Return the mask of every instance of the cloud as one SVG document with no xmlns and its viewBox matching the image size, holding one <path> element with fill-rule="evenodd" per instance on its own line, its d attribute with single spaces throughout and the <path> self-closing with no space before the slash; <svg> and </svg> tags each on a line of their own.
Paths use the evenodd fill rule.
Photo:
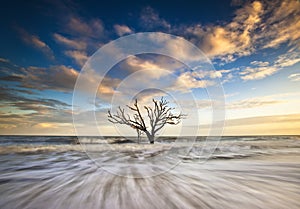
<svg viewBox="0 0 300 209">
<path fill-rule="evenodd" d="M 0 90 L 1 99 L 0 112 L 0 124 L 4 129 L 3 125 L 4 126 L 10 127 L 10 125 L 15 125 L 15 128 L 19 128 L 21 126 L 31 128 L 36 124 L 43 123 L 70 123 L 71 119 L 71 110 L 70 112 L 71 105 L 61 101 L 53 99 L 31 97 L 31 96 L 23 94 L 22 89 L 18 89 L 6 88 L 2 87 Z M 18 114 L 13 113 L 17 110 Z M 10 107 L 8 111 L 7 109 L 8 105 Z"/>
<path fill-rule="evenodd" d="M 230 5 L 233 6 L 241 6 L 243 4 L 243 0 L 232 0 Z"/>
<path fill-rule="evenodd" d="M 146 7 L 142 10 L 140 18 L 140 23 L 142 27 L 148 29 L 148 30 L 159 29 L 169 30 L 171 27 L 171 25 L 164 19 L 159 16 L 159 15 L 152 7 L 148 6 L 149 7 Z"/>
<path fill-rule="evenodd" d="M 286 67 L 292 66 L 299 62 L 300 58 L 299 53 L 293 52 L 288 52 L 286 53 L 281 55 L 276 58 L 272 66 L 271 66 L 269 62 L 257 61 L 252 61 L 250 64 L 256 67 L 247 67 L 239 73 L 241 78 L 244 80 L 255 80 L 262 79 L 268 76 L 272 75 L 278 71 L 281 70 Z"/>
<path fill-rule="evenodd" d="M 267 62 L 259 61 L 253 61 L 249 64 L 261 67 L 265 67 L 269 65 L 270 63 L 266 61 Z"/>
<path fill-rule="evenodd" d="M 189 25 L 172 26 L 172 33 L 181 35 L 204 51 L 206 55 L 213 59 L 219 59 L 226 63 L 235 61 L 237 58 L 250 55 L 259 50 L 267 48 L 276 48 L 285 43 L 293 50 L 297 52 L 300 48 L 300 23 L 299 19 L 300 11 L 300 2 L 296 0 L 285 0 L 283 1 L 278 0 L 274 1 L 262 1 L 244 2 L 240 9 L 236 10 L 234 14 L 234 17 L 231 21 L 219 24 L 214 24 L 204 25 L 197 23 Z M 260 63 L 260 67 L 264 67 L 264 63 Z"/>
<path fill-rule="evenodd" d="M 119 93 L 115 90 L 118 86 L 120 84 L 121 80 L 116 78 L 111 78 L 107 76 L 102 79 L 101 83 L 98 88 L 98 93 L 97 91 L 98 96 L 100 96 L 106 98 L 106 100 L 110 99 L 112 96 Z"/>
<path fill-rule="evenodd" d="M 166 93 L 164 91 L 157 89 L 146 89 L 144 90 L 133 97 L 133 100 L 136 99 L 138 100 L 140 106 L 142 106 L 147 105 L 152 106 L 153 102 L 152 101 L 153 98 L 161 98 L 162 96 L 166 96 Z"/>
<path fill-rule="evenodd" d="M 33 89 L 44 90 L 55 90 L 63 92 L 69 92 L 73 90 L 78 74 L 78 73 L 75 69 L 62 65 L 57 66 L 53 66 L 48 68 L 30 67 L 26 68 L 21 68 L 19 73 L 7 76 L 1 78 L 1 80 L 8 81 L 15 81 L 20 83 L 21 87 Z"/>
<path fill-rule="evenodd" d="M 0 62 L 9 63 L 10 61 L 9 60 L 4 58 L 0 58 Z"/>
<path fill-rule="evenodd" d="M 288 53 L 280 55 L 275 62 L 275 66 L 282 67 L 287 67 L 292 66 L 297 63 L 300 62 L 300 57 L 299 53 L 295 52 L 288 52 Z"/>
<path fill-rule="evenodd" d="M 263 4 L 257 1 L 253 1 L 255 2 L 245 4 L 242 8 L 237 10 L 234 17 L 233 21 L 224 25 L 215 25 L 203 26 L 199 24 L 192 26 L 186 27 L 184 35 L 188 37 L 190 41 L 194 43 L 209 56 L 214 58 L 219 57 L 226 61 L 231 61 L 235 60 L 233 56 L 243 56 L 248 55 L 254 50 L 251 35 L 259 26 L 263 12 Z"/>
<path fill-rule="evenodd" d="M 260 116 L 243 118 L 233 119 L 227 119 L 225 123 L 224 131 L 224 135 L 230 136 L 245 135 L 286 135 L 299 135 L 300 125 L 300 114 L 288 114 L 286 115 L 278 115 Z M 209 134 L 210 124 L 202 126 L 202 128 L 206 129 Z"/>
<path fill-rule="evenodd" d="M 25 30 L 23 28 L 17 27 L 16 28 L 16 29 L 20 35 L 22 37 L 20 37 L 23 41 L 24 42 L 29 45 L 39 50 L 40 51 L 50 59 L 53 60 L 55 59 L 54 54 L 50 47 L 37 36 L 29 33 Z"/>
<path fill-rule="evenodd" d="M 59 127 L 56 125 L 58 124 L 52 123 L 37 123 L 39 124 L 34 125 L 39 127 L 42 128 L 51 128 L 51 129 Z"/>
<path fill-rule="evenodd" d="M 145 79 L 151 79 L 156 78 L 158 79 L 171 73 L 170 70 L 172 70 L 172 68 L 170 65 L 168 69 L 167 66 L 163 63 L 158 61 L 158 62 L 148 59 L 143 59 L 136 56 L 131 56 L 127 58 L 123 66 L 122 67 L 130 72 L 136 72 L 140 70 L 145 70 L 143 71 L 144 75 L 148 78 Z"/>
<path fill-rule="evenodd" d="M 194 72 L 192 74 L 198 78 L 213 78 L 211 79 L 218 78 L 222 78 L 223 74 L 228 73 L 232 70 L 223 70 L 225 69 L 221 70 L 201 70 L 201 65 L 200 67 L 197 67 L 193 68 Z M 199 68 L 199 71 L 198 69 Z"/>
<path fill-rule="evenodd" d="M 116 24 L 117 25 L 114 25 L 115 32 L 120 36 L 124 36 L 122 35 L 133 33 L 133 32 L 128 26 L 124 25 L 120 25 Z"/>
<path fill-rule="evenodd" d="M 227 105 L 226 106 L 227 109 L 235 109 L 233 110 L 240 109 L 245 109 L 261 107 L 271 105 L 283 103 L 283 101 L 281 100 L 274 100 L 258 97 L 260 98 L 253 98 L 236 101 L 231 103 Z"/>
<path fill-rule="evenodd" d="M 86 19 L 76 14 L 72 13 L 67 15 L 63 18 L 62 23 L 61 30 L 64 35 L 58 33 L 54 33 L 53 36 L 56 41 L 66 47 L 64 54 L 69 57 L 73 59 L 79 67 L 82 67 L 87 60 L 89 56 L 97 50 L 106 42 L 110 40 L 108 36 L 110 34 L 105 28 L 103 23 L 99 18 Z"/>
<path fill-rule="evenodd" d="M 103 24 L 101 20 L 99 19 L 93 19 L 89 21 L 85 21 L 81 18 L 77 16 L 70 16 L 68 20 L 67 25 L 68 30 L 66 32 L 72 35 L 76 35 L 84 37 L 93 38 L 100 38 L 104 36 L 105 34 L 105 29 Z"/>
<path fill-rule="evenodd" d="M 240 73 L 242 79 L 245 80 L 255 80 L 262 79 L 275 73 L 279 70 L 277 67 L 274 67 L 268 66 L 266 67 L 257 67 L 253 68 L 251 67 L 247 67 L 241 72 Z"/>
<path fill-rule="evenodd" d="M 187 67 L 181 63 L 171 58 L 162 55 L 156 56 L 152 56 L 148 57 L 144 55 L 145 56 L 131 56 L 126 59 L 121 65 L 121 69 L 133 74 L 135 81 L 137 80 L 144 86 L 149 83 L 149 86 L 159 86 L 163 88 L 167 89 L 171 91 L 176 91 L 187 92 L 192 89 L 199 88 L 203 88 L 214 85 L 213 79 L 221 78 L 223 74 L 230 72 L 229 70 L 209 71 L 201 70 L 201 66 L 194 68 L 193 71 L 187 71 Z M 127 85 L 123 84 L 123 90 L 127 88 L 131 88 L 133 84 L 127 80 Z"/>
<path fill-rule="evenodd" d="M 70 48 L 76 49 L 79 50 L 85 50 L 87 46 L 86 42 L 81 40 L 73 40 L 65 37 L 59 34 L 55 33 L 54 36 L 55 40 L 60 43 L 61 43 L 66 46 Z"/>
<path fill-rule="evenodd" d="M 257 61 L 252 61 L 250 64 L 256 67 L 247 67 L 242 71 L 239 73 L 240 75 L 243 80 L 257 80 L 262 79 L 268 76 L 272 75 L 281 69 L 282 68 L 279 68 L 283 66 L 276 64 L 273 66 L 269 66 L 270 64 L 269 62 Z"/>
<path fill-rule="evenodd" d="M 182 63 L 191 64 L 191 62 L 198 62 L 198 64 L 209 65 L 210 61 L 208 59 L 204 54 L 200 52 L 198 48 L 192 45 L 183 38 L 182 37 L 174 36 L 170 37 L 168 34 L 157 32 L 159 33 L 149 33 L 149 38 L 151 42 L 155 43 L 161 48 L 162 52 L 168 54 L 168 56 L 181 61 Z"/>
<path fill-rule="evenodd" d="M 300 80 L 300 73 L 294 73 L 296 74 L 292 74 L 287 77 L 292 81 L 297 82 L 299 82 Z"/>
<path fill-rule="evenodd" d="M 186 92 L 190 91 L 191 89 L 200 88 L 205 88 L 209 86 L 213 86 L 215 84 L 213 81 L 209 80 L 204 80 L 201 78 L 202 76 L 203 75 L 192 72 L 185 72 L 181 74 L 180 74 L 172 87 L 170 87 L 170 90 L 172 90 Z"/>
<path fill-rule="evenodd" d="M 60 133 L 64 135 L 74 133 L 72 123 L 72 116 L 71 105 L 61 101 L 55 99 L 43 98 L 38 98 L 38 94 L 32 95 L 23 92 L 28 92 L 28 90 L 19 88 L 20 89 L 1 87 L 0 90 L 0 126 L 1 134 L 54 134 L 52 133 L 58 134 Z"/>
<path fill-rule="evenodd" d="M 289 43 L 287 44 L 297 46 L 300 50 L 300 40 L 299 42 L 300 34 L 299 35 L 300 27 L 300 23 L 299 19 L 300 11 L 300 2 L 296 0 L 278 0 L 276 1 L 268 2 L 268 5 L 266 7 L 266 14 L 270 14 L 267 16 L 265 16 L 264 21 L 261 25 L 261 33 L 257 33 L 254 38 L 264 43 L 264 48 L 275 48 L 284 43 Z"/>
<path fill-rule="evenodd" d="M 68 50 L 64 52 L 66 53 L 65 54 L 70 57 L 74 59 L 77 64 L 81 67 L 83 66 L 88 59 L 88 57 L 86 53 L 87 52 L 76 50 Z"/>
<path fill-rule="evenodd" d="M 22 94 L 22 95 L 25 94 L 29 95 L 33 94 L 33 92 L 28 90 L 22 89 L 12 88 L 4 87 L 0 87 L 0 100 L 3 101 L 18 101 L 19 99 L 19 95 Z M 4 107 L 6 105 L 1 104 L 0 107 Z"/>
<path fill-rule="evenodd" d="M 243 126 L 244 124 L 251 125 L 256 125 L 270 123 L 283 123 L 281 122 L 288 123 L 299 122 L 300 116 L 300 114 L 289 114 L 287 115 L 279 115 L 261 116 L 254 117 L 235 119 L 227 120 L 226 122 L 226 126 Z"/>
<path fill-rule="evenodd" d="M 86 66 L 87 67 L 85 71 L 81 72 L 80 77 L 80 83 L 77 83 L 77 93 L 83 92 L 86 100 L 88 98 L 90 104 L 94 104 L 95 102 L 98 104 L 100 101 L 94 101 L 96 99 L 101 99 L 101 101 L 101 102 L 110 101 L 114 95 L 118 95 L 119 92 L 116 90 L 122 80 L 118 78 L 113 78 L 107 75 L 104 77 L 98 73 L 98 71 L 93 69 Z M 97 94 L 97 96 L 99 98 L 95 98 L 95 93 Z M 97 89 L 97 92 L 93 92 L 96 91 Z"/>
</svg>

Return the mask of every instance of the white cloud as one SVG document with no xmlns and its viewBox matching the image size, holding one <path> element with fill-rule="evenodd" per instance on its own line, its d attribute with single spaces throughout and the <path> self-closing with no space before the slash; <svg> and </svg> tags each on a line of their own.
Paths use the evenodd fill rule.
<svg viewBox="0 0 300 209">
<path fill-rule="evenodd" d="M 268 66 L 266 67 L 256 67 L 254 68 L 250 67 L 246 67 L 244 71 L 240 72 L 241 78 L 244 80 L 255 80 L 262 79 L 273 74 L 279 70 L 277 67 L 274 67 Z"/>
<path fill-rule="evenodd" d="M 153 104 L 152 99 L 155 98 L 159 98 L 163 96 L 166 96 L 166 93 L 160 90 L 156 89 L 147 89 L 143 91 L 138 93 L 138 94 L 134 96 L 134 99 L 138 99 L 139 104 L 142 106 L 147 105 L 151 105 Z"/>
<path fill-rule="evenodd" d="M 130 57 L 126 59 L 126 69 L 130 72 L 135 72 L 140 70 L 144 70 L 143 73 L 147 75 L 145 75 L 146 79 L 154 79 L 152 78 L 158 79 L 171 73 L 170 70 L 171 69 L 166 68 L 158 63 L 154 63 L 154 62 L 150 60 L 146 60 L 139 58 L 135 56 L 130 56 Z"/>
<path fill-rule="evenodd" d="M 254 61 L 250 63 L 252 65 L 256 67 L 247 67 L 242 71 L 239 73 L 241 78 L 244 80 L 255 80 L 262 79 L 268 76 L 272 75 L 278 71 L 281 70 L 286 67 L 292 66 L 299 62 L 300 62 L 300 58 L 299 53 L 293 52 L 288 52 L 286 53 L 281 55 L 277 57 L 277 58 L 271 66 L 269 62 L 258 61 Z"/>
<path fill-rule="evenodd" d="M 170 86 L 170 90 L 186 92 L 190 91 L 191 89 L 200 88 L 205 88 L 209 86 L 213 86 L 215 83 L 211 80 L 205 80 L 201 78 L 203 75 L 193 72 L 185 72 L 180 75 L 179 75 L 174 84 L 171 88 Z"/>
<path fill-rule="evenodd" d="M 180 37 L 171 37 L 170 39 L 170 36 L 162 33 L 157 33 L 153 34 L 153 33 L 149 35 L 149 38 L 153 40 L 153 42 L 159 44 L 159 47 L 160 45 L 162 51 L 168 54 L 169 56 L 179 60 L 184 63 L 189 63 L 192 61 L 197 61 L 199 65 L 200 64 L 204 64 L 207 65 L 209 62 L 208 58 L 203 54 L 198 51 L 200 50 L 196 47 L 191 46 L 186 40 Z"/>
<path fill-rule="evenodd" d="M 294 73 L 296 74 L 292 74 L 287 77 L 292 81 L 296 82 L 297 80 L 297 82 L 300 81 L 300 73 Z"/>
<path fill-rule="evenodd" d="M 261 67 L 265 67 L 269 65 L 270 63 L 266 61 L 265 62 L 261 61 L 253 61 L 249 64 Z"/>
<path fill-rule="evenodd" d="M 279 67 L 287 67 L 292 66 L 297 63 L 300 62 L 300 54 L 295 52 L 289 52 L 285 54 L 279 56 L 275 62 L 275 65 Z"/>
<path fill-rule="evenodd" d="M 124 25 L 120 25 L 116 24 L 117 25 L 114 25 L 115 32 L 120 36 L 124 36 L 122 35 L 133 33 L 133 32 L 128 26 Z"/>
<path fill-rule="evenodd" d="M 230 70 L 224 70 L 226 69 L 220 70 L 201 70 L 201 66 L 199 67 L 197 67 L 193 68 L 194 72 L 192 74 L 198 78 L 212 78 L 210 79 L 218 78 L 222 78 L 223 76 L 223 74 L 226 74 L 232 71 Z"/>
</svg>

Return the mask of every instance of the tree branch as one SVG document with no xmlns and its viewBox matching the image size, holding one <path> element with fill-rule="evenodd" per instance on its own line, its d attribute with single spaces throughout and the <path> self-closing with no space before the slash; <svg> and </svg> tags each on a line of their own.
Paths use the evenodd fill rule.
<svg viewBox="0 0 300 209">
<path fill-rule="evenodd" d="M 125 110 L 120 107 L 118 107 L 116 114 L 112 114 L 108 110 L 108 121 L 115 124 L 124 124 L 129 126 L 139 131 L 143 131 L 147 136 L 151 144 L 154 142 L 154 138 L 156 133 L 163 128 L 166 124 L 175 125 L 179 124 L 186 115 L 182 114 L 175 115 L 171 112 L 174 108 L 168 106 L 169 102 L 162 97 L 160 100 L 152 100 L 154 104 L 154 108 L 149 107 L 144 105 L 144 107 L 147 112 L 147 114 L 151 128 L 151 131 L 148 131 L 146 125 L 139 108 L 138 103 L 136 98 L 134 105 L 132 106 L 126 105 L 131 111 L 135 112 L 133 115 L 133 120 L 129 114 L 125 114 Z"/>
</svg>

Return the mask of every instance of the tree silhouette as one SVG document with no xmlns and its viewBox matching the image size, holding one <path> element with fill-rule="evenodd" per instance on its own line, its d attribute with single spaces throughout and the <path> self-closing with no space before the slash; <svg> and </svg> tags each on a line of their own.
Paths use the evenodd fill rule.
<svg viewBox="0 0 300 209">
<path fill-rule="evenodd" d="M 108 119 L 111 123 L 118 124 L 123 124 L 129 126 L 137 131 L 139 137 L 141 132 L 145 133 L 150 143 L 154 144 L 156 133 L 163 128 L 166 124 L 175 125 L 179 124 L 181 120 L 186 115 L 181 114 L 175 115 L 171 112 L 174 108 L 168 106 L 169 102 L 162 97 L 161 100 L 157 100 L 153 99 L 154 107 L 152 108 L 147 106 L 143 106 L 147 112 L 150 127 L 147 127 L 144 119 L 139 108 L 137 98 L 133 106 L 126 105 L 133 113 L 133 117 L 126 113 L 124 108 L 118 107 L 116 114 L 112 114 L 108 110 Z"/>
</svg>

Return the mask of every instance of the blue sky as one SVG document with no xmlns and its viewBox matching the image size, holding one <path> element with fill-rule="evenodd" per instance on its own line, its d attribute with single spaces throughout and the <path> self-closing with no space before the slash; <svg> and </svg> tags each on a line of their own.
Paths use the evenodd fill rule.
<svg viewBox="0 0 300 209">
<path fill-rule="evenodd" d="M 205 92 L 205 79 L 213 77 L 220 79 L 224 89 L 226 104 L 226 124 L 224 128 L 224 135 L 279 134 L 300 134 L 300 25 L 300 4 L 299 0 L 281 1 L 243 1 L 239 0 L 209 1 L 111 1 L 103 3 L 96 1 L 43 1 L 9 1 L 2 3 L 0 10 L 0 22 L 2 27 L 0 35 L 0 80 L 1 84 L 0 134 L 38 134 L 71 135 L 75 133 L 72 121 L 72 96 L 76 80 L 85 62 L 102 46 L 120 37 L 141 32 L 162 32 L 182 37 L 196 45 L 211 60 L 216 71 L 209 75 L 188 73 L 178 74 L 178 81 L 183 82 L 193 92 Z M 120 84 L 120 80 L 125 79 L 128 73 L 146 68 L 151 70 L 150 76 L 159 77 L 161 83 L 165 78 L 159 74 L 161 69 L 180 69 L 180 63 L 162 56 L 140 55 L 126 59 L 113 68 L 98 91 L 106 97 L 99 100 L 103 103 L 102 107 L 106 107 L 112 96 L 120 92 L 116 90 Z M 211 109 L 207 101 L 209 97 L 199 93 L 197 97 L 198 106 L 196 110 L 201 116 L 200 123 L 205 125 L 200 134 L 207 134 L 211 116 Z M 101 121 L 100 127 L 106 135 L 115 135 L 117 130 L 106 121 Z M 175 128 L 165 130 L 167 134 L 175 134 Z M 98 112 L 104 119 L 106 109 L 104 108 Z M 152 92 L 154 96 L 161 96 L 159 92 Z M 174 88 L 179 91 L 179 83 L 177 82 Z M 144 99 L 153 96 L 144 94 Z M 193 119 L 189 124 L 193 126 Z"/>
</svg>

